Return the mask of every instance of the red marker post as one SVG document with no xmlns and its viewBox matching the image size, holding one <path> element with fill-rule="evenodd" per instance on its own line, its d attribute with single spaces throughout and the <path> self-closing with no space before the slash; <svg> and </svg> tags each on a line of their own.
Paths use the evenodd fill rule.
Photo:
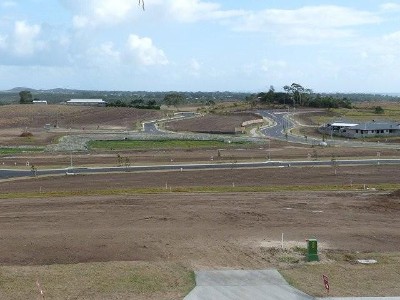
<svg viewBox="0 0 400 300">
<path fill-rule="evenodd" d="M 326 289 L 327 293 L 328 294 L 329 294 L 329 290 L 330 288 L 328 278 L 326 275 L 322 275 L 323 280 L 325 289 Z"/>
</svg>

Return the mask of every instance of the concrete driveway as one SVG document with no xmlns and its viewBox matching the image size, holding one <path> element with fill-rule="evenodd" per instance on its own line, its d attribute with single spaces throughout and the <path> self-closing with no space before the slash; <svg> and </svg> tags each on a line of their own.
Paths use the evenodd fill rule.
<svg viewBox="0 0 400 300">
<path fill-rule="evenodd" d="M 296 289 L 289 285 L 277 270 L 271 269 L 267 270 L 233 270 L 211 271 L 196 271 L 196 286 L 183 300 L 312 300 L 380 300 L 400 300 L 400 297 L 368 297 L 328 298 L 314 298 Z"/>
<path fill-rule="evenodd" d="M 290 286 L 283 278 L 277 270 L 258 270 L 254 271 L 238 270 L 226 270 L 222 271 L 196 271 L 196 286 L 189 295 L 184 298 L 184 300 L 262 300 L 308 300 L 313 298 L 298 290 Z"/>
</svg>

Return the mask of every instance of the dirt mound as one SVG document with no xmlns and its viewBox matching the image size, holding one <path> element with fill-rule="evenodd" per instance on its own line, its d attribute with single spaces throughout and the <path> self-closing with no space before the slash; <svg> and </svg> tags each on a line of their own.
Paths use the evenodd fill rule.
<svg viewBox="0 0 400 300">
<path fill-rule="evenodd" d="M 30 132 L 24 132 L 19 135 L 21 137 L 31 137 L 34 135 Z"/>
</svg>

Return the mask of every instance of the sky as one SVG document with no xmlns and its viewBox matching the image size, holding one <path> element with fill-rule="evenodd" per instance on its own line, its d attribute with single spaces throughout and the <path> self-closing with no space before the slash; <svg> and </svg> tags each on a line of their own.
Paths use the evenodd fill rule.
<svg viewBox="0 0 400 300">
<path fill-rule="evenodd" d="M 277 90 L 294 82 L 318 92 L 400 93 L 400 1 L 354 0 L 349 1 L 311 0 L 145 0 L 145 11 L 138 4 L 138 0 L 0 0 L 0 91 L 17 87 L 28 87 L 38 89 L 64 88 L 94 90 L 147 91 L 218 91 L 251 92 L 267 91 L 271 85 Z"/>
</svg>

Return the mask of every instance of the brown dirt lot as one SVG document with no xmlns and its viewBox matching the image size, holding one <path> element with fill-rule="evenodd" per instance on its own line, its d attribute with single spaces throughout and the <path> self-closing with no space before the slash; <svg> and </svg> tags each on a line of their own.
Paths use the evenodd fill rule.
<svg viewBox="0 0 400 300">
<path fill-rule="evenodd" d="M 21 273 L 31 274 L 33 286 L 38 274 L 43 274 L 56 264 L 69 264 L 72 270 L 63 283 L 55 288 L 63 300 L 65 289 L 75 290 L 69 281 L 78 282 L 76 274 L 88 269 L 97 274 L 92 262 L 108 262 L 113 267 L 126 261 L 134 264 L 153 265 L 161 271 L 168 264 L 203 269 L 237 268 L 256 269 L 274 267 L 287 269 L 292 267 L 293 251 L 279 251 L 281 236 L 284 232 L 286 247 L 305 246 L 305 238 L 318 237 L 323 263 L 315 265 L 318 271 L 293 270 L 299 274 L 297 278 L 306 285 L 316 282 L 327 266 L 335 266 L 338 276 L 353 263 L 346 260 L 337 267 L 328 255 L 340 253 L 347 259 L 348 253 L 361 255 L 365 252 L 378 252 L 383 256 L 388 252 L 397 252 L 400 246 L 400 194 L 374 190 L 382 184 L 399 185 L 400 167 L 379 165 L 364 167 L 336 167 L 328 167 L 228 170 L 139 173 L 129 172 L 119 174 L 45 177 L 0 182 L 0 275 L 0 290 L 5 286 L 1 284 L 13 268 L 21 268 Z M 267 144 L 234 149 L 228 148 L 218 152 L 222 155 L 217 158 L 217 149 L 126 151 L 110 151 L 85 153 L 73 153 L 74 167 L 102 164 L 117 165 L 117 153 L 129 158 L 132 164 L 210 161 L 234 162 L 244 160 L 264 160 L 270 151 L 272 160 L 362 157 L 377 157 L 377 149 L 314 148 L 273 141 Z M 71 154 L 24 153 L 0 157 L 0 164 L 4 167 L 21 167 L 28 161 L 40 170 L 48 166 L 69 167 Z M 73 119 L 74 111 L 64 111 L 66 120 L 75 120 L 78 129 L 83 127 L 96 129 L 98 119 L 102 118 L 101 114 L 87 111 Z M 42 124 L 60 113 L 56 110 L 41 118 L 31 142 L 20 142 L 16 144 L 47 144 L 58 136 L 41 134 Z M 99 294 L 105 299 L 114 298 L 92 292 L 105 286 L 93 282 L 91 277 L 81 275 L 91 282 L 78 291 L 76 298 L 99 299 Z M 12 135 L 20 131 L 5 123 L 0 126 L 2 145 L 16 145 Z M 133 124 L 130 114 L 118 121 L 119 112 L 103 126 L 119 128 Z M 190 187 L 229 188 L 230 192 L 172 192 Z M 348 191 L 311 191 L 318 185 L 345 187 Z M 397 274 L 398 259 L 391 266 L 393 270 L 387 273 L 383 267 L 380 272 L 367 274 L 372 281 L 382 273 Z M 395 276 L 390 279 L 396 290 L 381 289 L 380 295 L 399 295 Z M 13 291 L 19 291 L 22 277 L 16 272 L 16 281 L 9 280 Z M 398 156 L 398 150 L 381 150 L 381 158 Z M 333 296 L 351 295 L 352 288 L 347 286 Z M 34 127 L 34 119 L 24 117 L 21 124 Z M 148 299 L 161 298 L 136 293 L 134 299 Z M 261 187 L 270 187 L 273 192 L 254 192 Z M 306 273 L 313 273 L 315 278 L 303 280 Z M 251 191 L 242 192 L 234 191 L 244 187 Z M 294 192 L 288 191 L 295 186 L 302 187 Z M 146 194 L 138 193 L 141 188 L 148 189 Z M 47 275 L 58 279 L 58 272 Z M 150 193 L 152 188 L 166 191 Z M 166 299 L 180 298 L 163 294 Z M 133 298 L 119 295 L 115 299 Z M 364 184 L 370 190 L 359 190 Z M 0 109 L 0 116 L 9 114 Z M 86 192 L 93 196 L 81 196 Z M 113 281 L 106 277 L 105 283 Z M 354 272 L 360 273 L 356 265 Z M 352 282 L 352 276 L 345 280 Z M 310 290 L 317 295 L 321 292 Z M 34 270 L 29 273 L 25 268 Z"/>
<path fill-rule="evenodd" d="M 367 191 L 349 191 L 347 192 L 189 193 L 136 194 L 128 192 L 122 195 L 108 196 L 91 196 L 43 197 L 28 199 L 1 199 L 0 205 L 0 263 L 4 265 L 26 265 L 104 261 L 170 261 L 188 264 L 196 268 L 262 268 L 280 265 L 275 261 L 271 261 L 268 249 L 271 245 L 276 245 L 284 232 L 286 241 L 298 242 L 305 247 L 305 238 L 317 237 L 323 248 L 339 249 L 353 251 L 397 251 L 400 245 L 400 222 L 398 218 L 400 203 L 398 195 L 388 196 L 383 193 Z M 283 181 L 289 185 L 321 182 L 343 177 L 343 184 L 347 181 L 345 173 L 350 172 L 352 177 L 357 175 L 365 181 L 397 182 L 398 175 L 394 168 L 371 168 L 341 169 L 341 176 L 333 176 L 331 168 L 242 170 L 203 172 L 186 172 L 110 175 L 104 176 L 73 176 L 53 178 L 41 178 L 30 181 L 5 182 L 1 184 L 1 192 L 24 191 L 42 186 L 44 191 L 71 189 L 79 185 L 89 189 L 118 188 L 153 185 L 152 180 L 156 181 L 158 185 L 165 186 L 165 182 L 182 185 L 219 184 L 231 182 L 233 178 L 249 177 L 259 184 L 275 184 Z"/>
<path fill-rule="evenodd" d="M 231 115 L 207 115 L 198 118 L 175 121 L 166 123 L 165 127 L 169 130 L 176 131 L 205 132 L 203 133 L 235 133 L 235 128 L 240 127 L 242 123 L 246 121 L 253 120 L 261 119 L 261 117 L 255 114 L 251 113 L 236 113 Z"/>
<path fill-rule="evenodd" d="M 45 124 L 57 125 L 64 128 L 78 128 L 85 127 L 88 129 L 93 128 L 97 129 L 97 125 L 104 126 L 119 126 L 125 128 L 130 128 L 134 122 L 156 118 L 160 116 L 161 112 L 153 110 L 143 110 L 131 108 L 98 107 L 84 106 L 52 105 L 6 105 L 0 107 L 0 129 L 11 128 L 43 128 Z"/>
</svg>

